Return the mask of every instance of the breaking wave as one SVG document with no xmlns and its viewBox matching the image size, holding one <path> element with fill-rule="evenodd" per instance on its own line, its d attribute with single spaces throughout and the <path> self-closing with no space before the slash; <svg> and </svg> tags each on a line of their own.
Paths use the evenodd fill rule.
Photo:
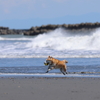
<svg viewBox="0 0 100 100">
<path fill-rule="evenodd" d="M 32 37 L 19 35 L 13 36 L 15 35 L 4 36 L 0 36 L 0 57 L 34 57 L 48 57 L 46 56 L 51 55 L 57 57 L 91 57 L 100 57 L 100 29 L 94 30 L 96 31 L 86 32 L 76 33 L 72 33 L 61 28 L 60 28 L 51 32 L 38 35 L 34 37 L 34 36 Z"/>
<path fill-rule="evenodd" d="M 69 33 L 66 31 L 62 29 L 58 29 L 56 30 L 51 32 L 47 34 L 38 35 L 32 42 L 33 49 L 34 47 L 43 48 L 49 48 L 51 49 L 60 51 L 61 50 L 100 50 L 100 29 L 96 30 L 95 32 L 89 33 L 79 33 L 81 34 L 74 33 L 76 34 Z"/>
</svg>

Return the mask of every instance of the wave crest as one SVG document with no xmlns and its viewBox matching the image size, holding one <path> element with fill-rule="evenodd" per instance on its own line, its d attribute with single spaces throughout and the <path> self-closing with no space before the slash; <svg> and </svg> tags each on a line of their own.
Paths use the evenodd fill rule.
<svg viewBox="0 0 100 100">
<path fill-rule="evenodd" d="M 44 48 L 50 48 L 50 49 L 62 51 L 63 50 L 99 50 L 100 48 L 100 29 L 99 29 L 92 33 L 82 33 L 82 36 L 80 32 L 80 34 L 68 33 L 70 32 L 63 30 L 65 29 L 58 28 L 60 29 L 57 29 L 54 31 L 47 33 L 45 33 L 37 36 L 37 38 L 36 36 L 32 42 L 32 47 L 35 48 L 33 47 Z"/>
</svg>

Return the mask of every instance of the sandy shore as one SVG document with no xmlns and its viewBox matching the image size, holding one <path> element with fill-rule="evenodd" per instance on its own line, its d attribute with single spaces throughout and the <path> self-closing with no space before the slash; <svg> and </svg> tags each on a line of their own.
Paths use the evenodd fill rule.
<svg viewBox="0 0 100 100">
<path fill-rule="evenodd" d="M 35 78 L 29 77 L 31 78 L 0 78 L 0 100 L 100 100 L 100 78 Z"/>
</svg>

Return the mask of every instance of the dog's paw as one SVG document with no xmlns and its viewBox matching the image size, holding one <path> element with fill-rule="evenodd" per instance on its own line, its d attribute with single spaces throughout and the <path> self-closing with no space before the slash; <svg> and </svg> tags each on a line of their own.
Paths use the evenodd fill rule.
<svg viewBox="0 0 100 100">
<path fill-rule="evenodd" d="M 45 72 L 48 73 L 48 71 Z"/>
<path fill-rule="evenodd" d="M 68 74 L 68 72 L 65 73 Z"/>
</svg>

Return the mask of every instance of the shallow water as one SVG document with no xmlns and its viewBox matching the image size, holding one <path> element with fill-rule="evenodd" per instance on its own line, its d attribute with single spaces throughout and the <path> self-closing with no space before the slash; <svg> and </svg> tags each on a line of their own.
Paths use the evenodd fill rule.
<svg viewBox="0 0 100 100">
<path fill-rule="evenodd" d="M 1 77 L 3 75 L 19 75 L 19 76 L 21 75 L 26 76 L 24 75 L 29 76 L 34 76 L 51 77 L 83 77 L 81 76 L 88 77 L 97 77 L 95 76 L 99 77 L 100 75 L 100 58 L 56 58 L 60 60 L 67 59 L 69 63 L 67 65 L 67 70 L 68 74 L 65 76 L 58 70 L 60 69 L 57 69 L 53 70 L 48 73 L 44 73 L 47 71 L 48 66 L 46 66 L 43 64 L 46 58 L 0 58 L 0 73 Z"/>
</svg>

